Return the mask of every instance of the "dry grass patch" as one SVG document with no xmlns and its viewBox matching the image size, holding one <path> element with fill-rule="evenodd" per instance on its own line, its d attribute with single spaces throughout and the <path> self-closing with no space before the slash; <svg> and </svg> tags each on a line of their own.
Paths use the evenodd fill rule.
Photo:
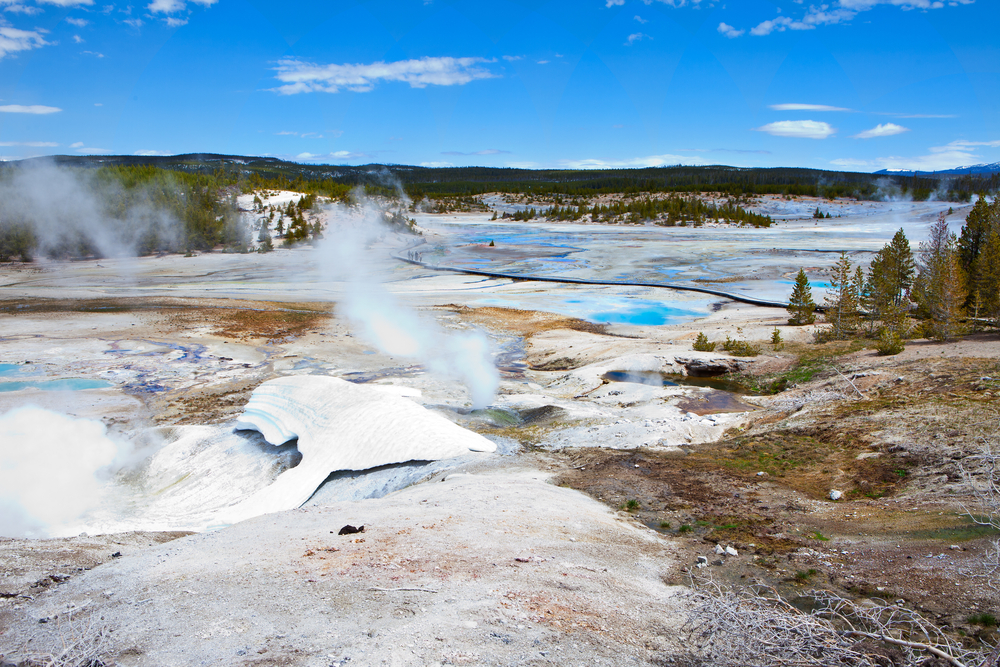
<svg viewBox="0 0 1000 667">
<path fill-rule="evenodd" d="M 495 307 L 472 308 L 450 304 L 442 307 L 459 315 L 463 320 L 488 329 L 499 330 L 525 336 L 529 336 L 546 331 L 564 329 L 604 335 L 608 332 L 606 325 L 592 323 L 585 320 L 540 311 Z"/>
</svg>

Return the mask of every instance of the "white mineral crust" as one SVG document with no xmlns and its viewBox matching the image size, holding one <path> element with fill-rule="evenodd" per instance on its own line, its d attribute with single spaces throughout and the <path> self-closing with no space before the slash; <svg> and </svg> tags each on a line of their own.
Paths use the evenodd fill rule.
<svg viewBox="0 0 1000 667">
<path fill-rule="evenodd" d="M 416 460 L 437 460 L 459 456 L 471 451 L 494 452 L 496 444 L 397 394 L 394 387 L 363 386 L 327 376 L 304 375 L 280 378 L 263 383 L 253 393 L 236 428 L 258 430 L 270 444 L 277 446 L 297 438 L 302 460 L 299 465 L 284 472 L 269 486 L 224 512 L 221 519 L 231 523 L 262 514 L 297 508 L 307 500 L 331 472 L 342 470 L 364 470 L 385 465 Z"/>
</svg>

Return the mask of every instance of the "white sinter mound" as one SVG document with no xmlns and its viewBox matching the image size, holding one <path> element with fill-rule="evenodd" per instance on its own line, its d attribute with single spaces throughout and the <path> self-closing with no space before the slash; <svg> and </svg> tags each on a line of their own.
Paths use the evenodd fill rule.
<svg viewBox="0 0 1000 667">
<path fill-rule="evenodd" d="M 308 375 L 279 378 L 260 385 L 254 392 L 237 424 L 236 428 L 258 430 L 271 445 L 281 445 L 297 437 L 302 460 L 299 465 L 282 473 L 274 483 L 225 512 L 224 520 L 230 523 L 261 514 L 297 508 L 307 500 L 331 472 L 342 470 L 363 470 L 384 465 L 415 460 L 436 460 L 460 456 L 470 451 L 493 452 L 496 446 L 484 437 L 465 429 L 393 392 L 395 388 L 362 386 L 332 377 Z"/>
</svg>

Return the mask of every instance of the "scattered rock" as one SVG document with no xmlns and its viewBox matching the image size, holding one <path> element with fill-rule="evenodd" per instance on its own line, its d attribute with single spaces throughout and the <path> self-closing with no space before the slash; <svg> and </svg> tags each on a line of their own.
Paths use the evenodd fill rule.
<svg viewBox="0 0 1000 667">
<path fill-rule="evenodd" d="M 763 471 L 761 471 L 757 473 L 756 474 L 757 477 L 766 478 L 768 475 L 769 474 Z"/>
<path fill-rule="evenodd" d="M 721 555 L 725 553 L 725 549 L 720 545 L 722 544 L 716 544 L 715 548 L 715 552 L 716 554 Z"/>
<path fill-rule="evenodd" d="M 365 529 L 365 526 L 356 527 L 352 525 L 344 525 L 340 530 L 337 535 L 346 535 L 358 533 L 363 533 Z"/>
<path fill-rule="evenodd" d="M 703 568 L 708 565 L 708 561 L 707 557 L 703 556 L 697 556 L 696 567 L 699 568 Z"/>
<path fill-rule="evenodd" d="M 738 550 L 731 546 L 727 546 L 725 549 L 725 553 L 730 556 L 738 556 Z"/>
<path fill-rule="evenodd" d="M 836 501 L 840 500 L 843 496 L 842 492 L 838 490 L 834 489 L 829 492 L 829 497 L 831 501 Z"/>
<path fill-rule="evenodd" d="M 707 377 L 721 375 L 730 372 L 741 370 L 744 364 L 734 359 L 727 359 L 723 358 L 715 359 L 694 359 L 676 358 L 675 360 L 684 366 L 688 374 L 695 377 Z"/>
</svg>

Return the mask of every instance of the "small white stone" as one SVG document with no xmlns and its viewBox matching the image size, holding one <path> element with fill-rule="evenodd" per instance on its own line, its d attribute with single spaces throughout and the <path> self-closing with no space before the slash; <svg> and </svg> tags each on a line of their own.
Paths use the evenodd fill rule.
<svg viewBox="0 0 1000 667">
<path fill-rule="evenodd" d="M 474 621 L 466 621 L 462 623 L 465 628 L 473 629 L 478 627 L 478 623 Z"/>
<path fill-rule="evenodd" d="M 715 548 L 715 553 L 719 555 L 720 555 L 725 553 L 725 549 L 719 544 L 717 544 Z"/>
<path fill-rule="evenodd" d="M 831 501 L 836 501 L 842 498 L 842 492 L 838 490 L 834 489 L 829 492 L 829 497 Z"/>
<path fill-rule="evenodd" d="M 738 550 L 731 546 L 727 546 L 725 549 L 725 553 L 729 555 L 730 556 L 738 556 Z"/>
</svg>

